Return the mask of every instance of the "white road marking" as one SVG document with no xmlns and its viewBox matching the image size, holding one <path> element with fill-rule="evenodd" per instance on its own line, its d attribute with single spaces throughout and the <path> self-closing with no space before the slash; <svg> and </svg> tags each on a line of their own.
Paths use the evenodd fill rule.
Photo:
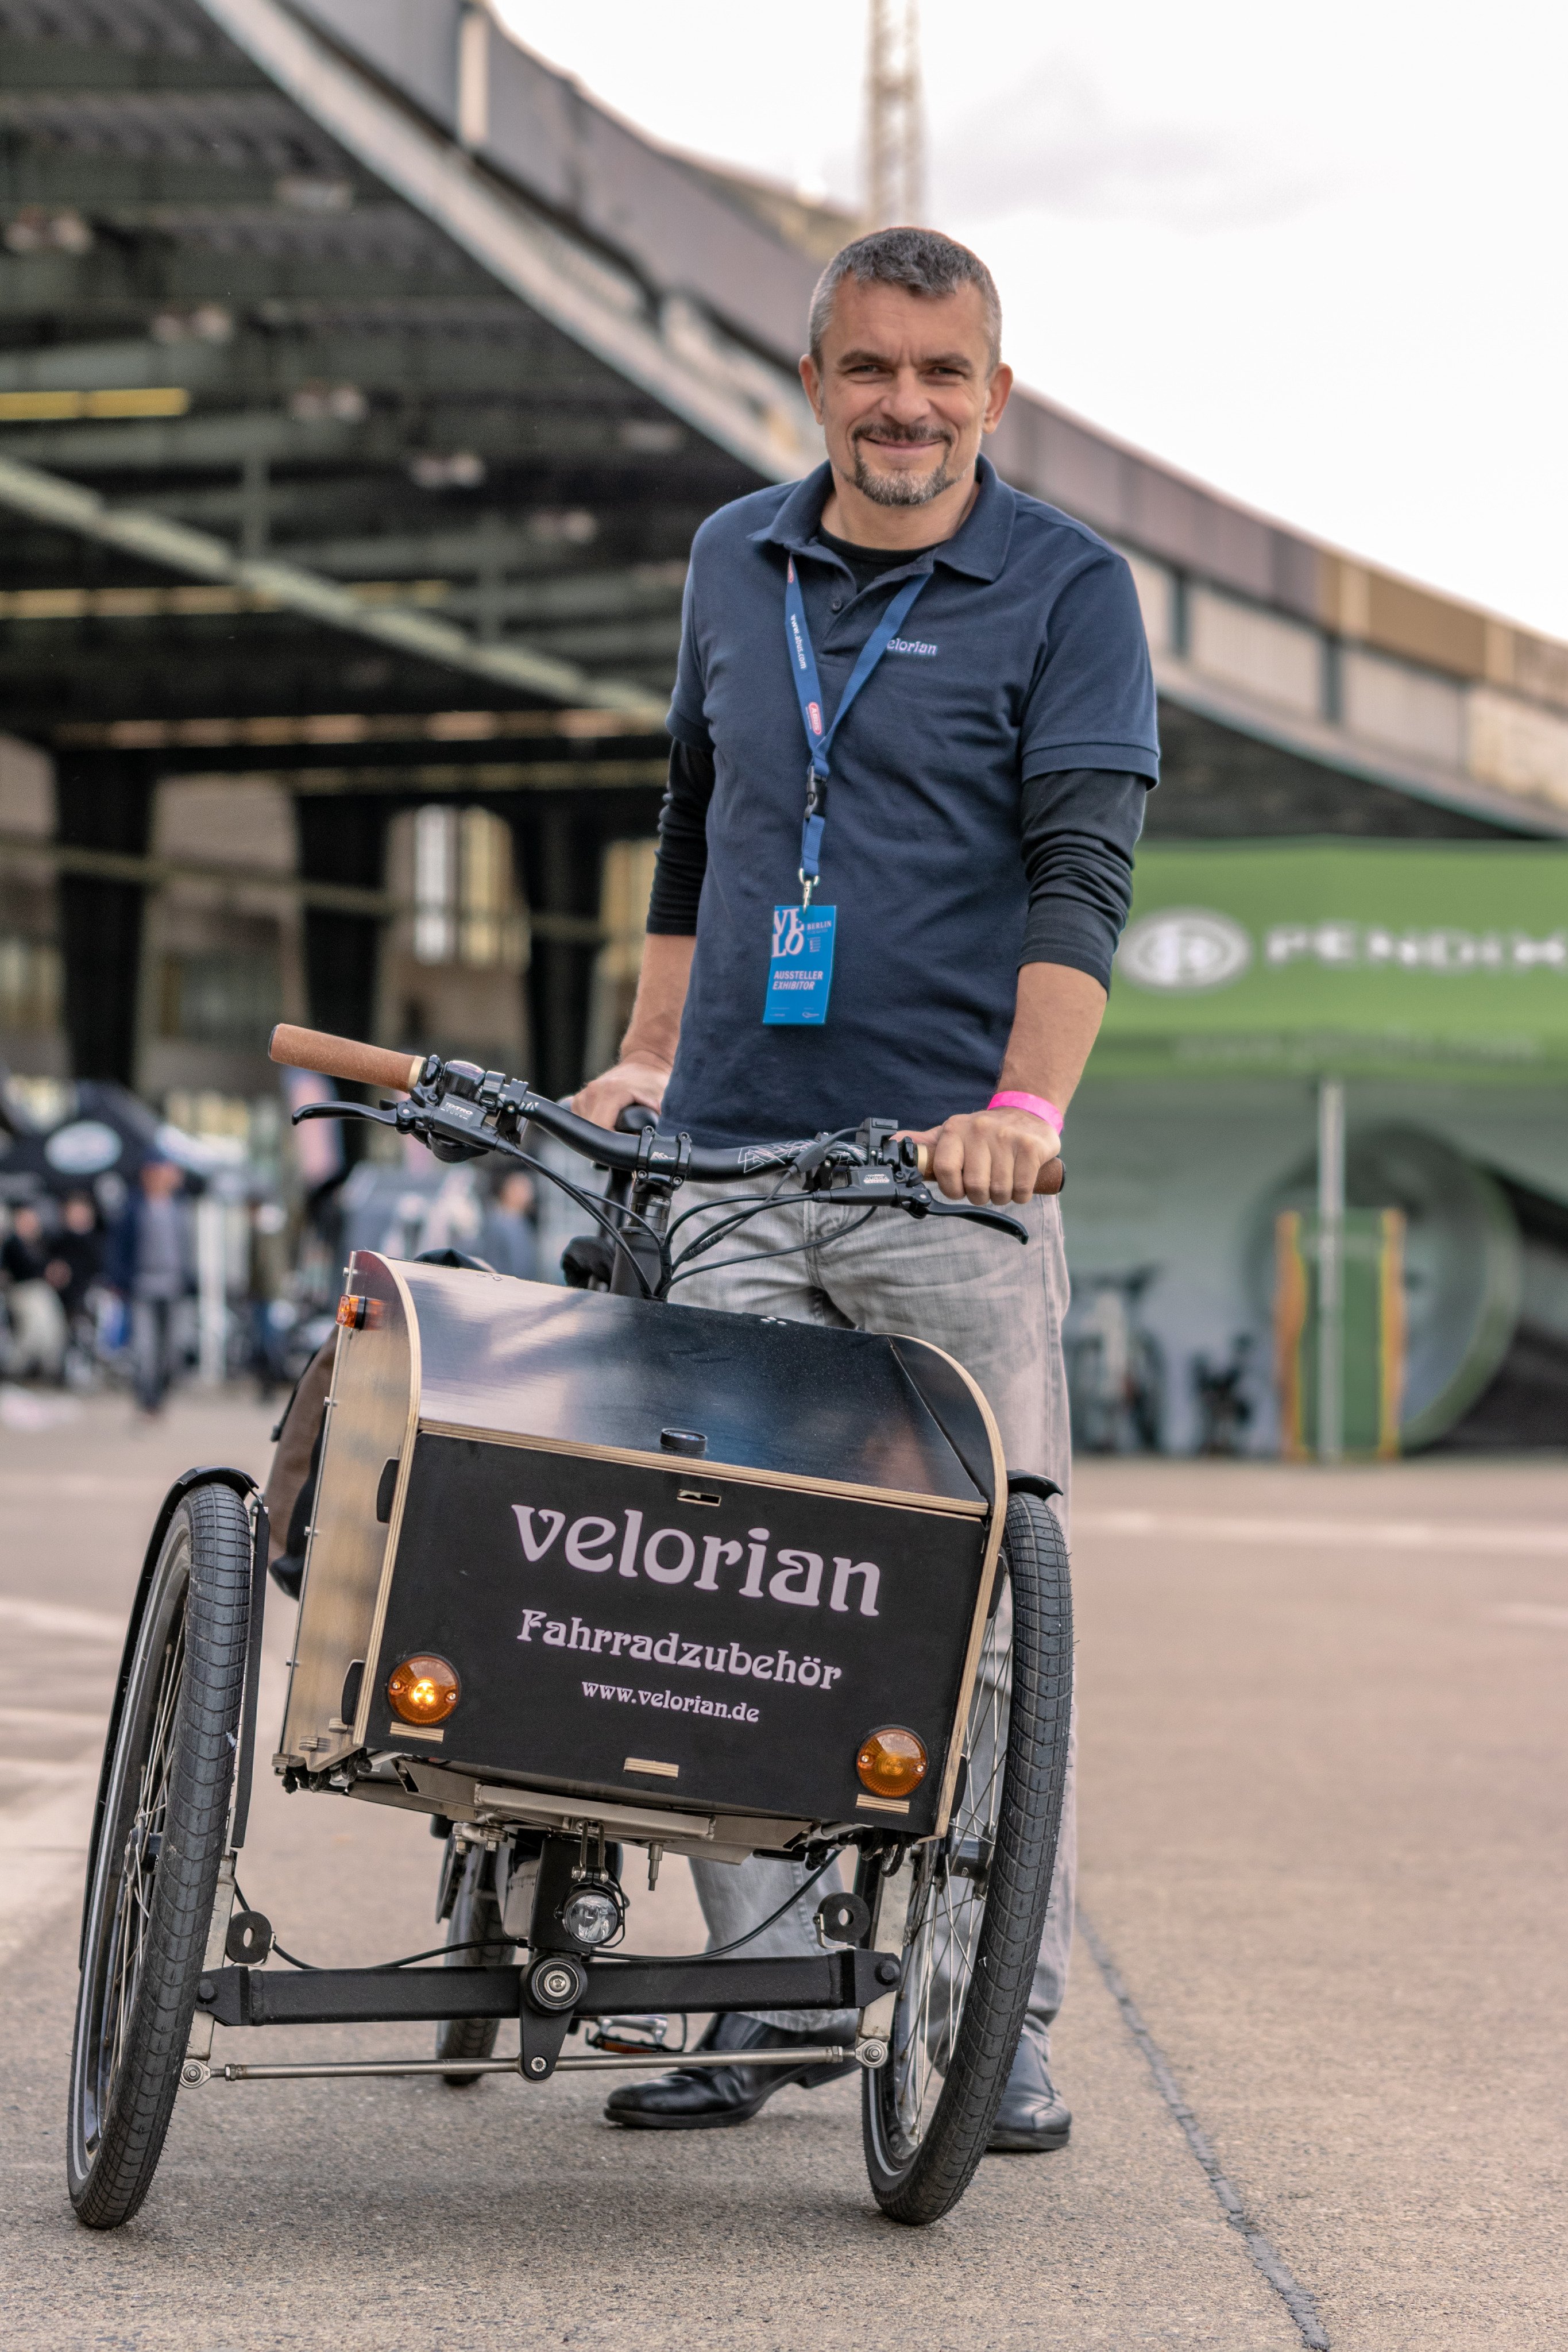
<svg viewBox="0 0 1568 2352">
<path fill-rule="evenodd" d="M 2 1706 L 0 1729 L 18 1736 L 76 1733 L 85 1750 L 74 1762 L 43 1762 L 18 1756 L 0 1757 L 0 1781 L 17 1792 L 0 1805 L 0 1966 L 5 1963 L 59 1912 L 79 1902 L 100 1766 L 97 1751 L 107 1715 L 51 1708 Z M 107 1612 L 43 1601 L 0 1596 L 0 1629 L 78 1651 L 95 1652 L 90 1676 L 95 1683 L 124 1641 L 124 1621 Z"/>
<path fill-rule="evenodd" d="M 0 1965 L 8 1959 L 67 1904 L 79 1900 L 99 1774 L 97 1763 L 79 1765 L 49 1794 L 33 1802 L 0 1809 Z"/>
<path fill-rule="evenodd" d="M 154 1477 L 128 1477 L 118 1474 L 28 1469 L 9 1465 L 0 1465 L 0 1497 L 34 1492 L 68 1496 L 110 1495 L 119 1497 L 152 1494 L 161 1497 L 168 1492 L 169 1481 Z"/>
<path fill-rule="evenodd" d="M 1169 1540 L 1301 1545 L 1331 1549 L 1366 1549 L 1412 1553 L 1531 1556 L 1568 1559 L 1568 1528 L 1554 1525 L 1495 1523 L 1489 1524 L 1205 1514 L 1134 1509 L 1075 1508 L 1071 1516 L 1075 1531 Z"/>
<path fill-rule="evenodd" d="M 1568 1607 L 1531 1602 L 1512 1602 L 1499 1605 L 1487 1613 L 1500 1622 L 1568 1633 Z"/>
<path fill-rule="evenodd" d="M 0 1626 L 14 1625 L 22 1631 L 121 1647 L 125 1638 L 126 1620 L 101 1612 L 7 1597 L 0 1597 Z"/>
<path fill-rule="evenodd" d="M 107 1709 L 95 1715 L 47 1708 L 30 1708 L 0 1705 L 0 1729 L 8 1727 L 61 1731 L 69 1730 L 87 1735 L 101 1735 L 107 1723 Z"/>
<path fill-rule="evenodd" d="M 69 1762 L 35 1760 L 16 1757 L 0 1757 L 0 1784 L 8 1779 L 25 1784 L 28 1788 L 49 1785 L 61 1786 L 73 1783 L 84 1769 L 98 1769 L 98 1756 L 79 1755 Z"/>
</svg>

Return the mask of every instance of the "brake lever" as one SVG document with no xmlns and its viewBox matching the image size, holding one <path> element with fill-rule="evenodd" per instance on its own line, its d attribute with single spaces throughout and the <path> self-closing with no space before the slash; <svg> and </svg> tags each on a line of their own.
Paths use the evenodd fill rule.
<svg viewBox="0 0 1568 2352">
<path fill-rule="evenodd" d="M 960 1217 L 1010 1235 L 1026 1245 L 1031 1237 L 1020 1221 L 998 1209 L 931 1196 L 921 1214 Z"/>
<path fill-rule="evenodd" d="M 521 1156 L 509 1141 L 490 1136 L 477 1143 L 467 1140 L 462 1129 L 474 1124 L 473 1114 L 483 1107 L 463 1104 L 458 1108 L 466 1115 L 460 1122 L 441 1110 L 430 1111 L 407 1101 L 395 1108 L 375 1108 L 359 1103 L 337 1101 L 303 1106 L 290 1116 L 292 1126 L 312 1118 L 355 1118 L 387 1127 L 422 1140 L 439 1161 L 451 1163 L 479 1157 L 493 1148 Z M 442 1131 L 454 1125 L 459 1129 L 456 1136 Z"/>
<path fill-rule="evenodd" d="M 291 1114 L 290 1125 L 297 1126 L 306 1119 L 320 1118 L 357 1118 L 395 1128 L 397 1124 L 396 1113 L 359 1103 L 340 1101 L 303 1105 Z"/>
</svg>

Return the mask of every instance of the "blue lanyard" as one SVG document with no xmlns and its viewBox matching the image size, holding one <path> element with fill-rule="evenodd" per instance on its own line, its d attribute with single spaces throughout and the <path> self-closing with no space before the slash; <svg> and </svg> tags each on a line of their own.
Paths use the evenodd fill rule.
<svg viewBox="0 0 1568 2352">
<path fill-rule="evenodd" d="M 831 743 L 847 710 L 898 633 L 931 574 L 929 571 L 914 577 L 900 588 L 860 650 L 830 726 L 825 723 L 821 689 L 802 593 L 793 557 L 787 562 L 784 622 L 792 672 L 806 736 L 809 756 L 800 873 L 805 905 L 808 905 L 820 871 L 821 845 L 826 823 L 826 794 Z"/>
</svg>

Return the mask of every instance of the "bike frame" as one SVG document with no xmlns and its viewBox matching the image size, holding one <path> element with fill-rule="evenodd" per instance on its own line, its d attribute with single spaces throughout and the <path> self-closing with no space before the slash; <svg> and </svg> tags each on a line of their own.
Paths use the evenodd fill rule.
<svg viewBox="0 0 1568 2352">
<path fill-rule="evenodd" d="M 207 2079 L 213 2026 L 519 2016 L 522 2041 L 516 2061 L 473 2062 L 473 2071 L 514 2071 L 539 2082 L 566 2065 L 641 2064 L 647 2057 L 560 2058 L 569 2021 L 644 2010 L 856 2009 L 862 2022 L 853 2053 L 825 2049 L 822 2056 L 882 2064 L 900 1961 L 874 1948 L 886 1895 L 914 1840 L 893 1822 L 845 1823 L 804 1855 L 819 1867 L 847 1843 L 861 1847 L 858 1878 L 868 1895 L 855 1932 L 823 1936 L 821 1956 L 786 1960 L 710 1958 L 626 1962 L 567 1948 L 560 1932 L 530 1918 L 528 1963 L 514 1967 L 313 1970 L 290 1978 L 258 1975 L 247 1942 L 234 1946 L 232 1855 L 221 1886 L 185 2079 Z M 1026 1229 L 1003 1211 L 947 1201 L 926 1187 L 916 1147 L 888 1120 L 867 1120 L 856 1133 L 736 1151 L 707 1151 L 661 1129 L 652 1112 L 631 1110 L 616 1134 L 590 1124 L 521 1083 L 458 1061 L 410 1063 L 333 1040 L 308 1039 L 306 1051 L 279 1051 L 274 1058 L 407 1089 L 396 1105 L 342 1101 L 308 1107 L 295 1116 L 364 1118 L 417 1137 L 447 1161 L 494 1151 L 562 1185 L 595 1222 L 594 1249 L 573 1276 L 577 1286 L 646 1304 L 662 1303 L 698 1247 L 672 1248 L 671 1202 L 682 1182 L 773 1182 L 763 1200 L 737 1204 L 737 1225 L 777 1199 L 818 1197 L 867 1214 L 892 1206 L 915 1216 L 958 1215 L 1025 1242 Z M 665 1845 L 689 1851 L 689 1815 L 652 1809 L 644 1817 L 601 1796 L 530 1795 L 527 1786 L 474 1790 L 489 1805 L 459 1826 L 459 1836 L 499 1849 L 531 1820 L 565 1870 L 570 1846 L 586 1856 L 591 1832 L 648 1845 L 651 1878 Z M 432 1814 L 443 1811 L 447 1777 L 418 1752 L 356 1780 L 331 1763 L 278 1758 L 287 1787 L 334 1788 Z M 973 1391 L 989 1436 L 984 1559 L 969 1633 L 957 1720 L 963 1720 L 995 1575 L 1006 1475 L 988 1412 Z M 574 1185 L 526 1149 L 529 1125 L 542 1129 L 608 1171 L 602 1199 Z M 384 1500 L 349 1513 L 357 1528 L 385 1518 L 388 1561 L 395 1555 L 418 1405 L 418 1349 L 400 1480 Z M 225 2065 L 228 2079 L 303 2074 L 455 2072 L 451 2062 L 384 2060 L 305 2066 Z M 331 1497 L 331 1446 L 327 1447 L 318 1495 L 297 1652 L 301 1656 L 321 1526 L 344 1511 Z M 378 1321 L 411 1294 L 395 1267 L 369 1284 L 388 1293 Z M 362 1696 L 338 1746 L 374 1740 Z M 968 1378 L 951 1366 L 957 1383 L 937 1413 L 961 1412 Z M 956 1750 L 944 1771 L 937 1835 L 955 1787 Z M 368 1314 L 364 1276 L 353 1274 L 347 1306 Z M 377 1664 L 374 1643 L 360 1680 L 367 1694 Z M 779 1821 L 774 1834 L 810 1826 Z M 385 1578 L 376 1623 L 386 1614 Z"/>
</svg>

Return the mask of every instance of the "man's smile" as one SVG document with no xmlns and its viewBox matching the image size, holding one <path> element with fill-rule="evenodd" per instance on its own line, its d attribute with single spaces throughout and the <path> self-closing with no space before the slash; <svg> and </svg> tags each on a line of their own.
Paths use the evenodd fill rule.
<svg viewBox="0 0 1568 2352">
<path fill-rule="evenodd" d="M 887 425 L 868 425 L 857 429 L 851 438 L 895 452 L 916 452 L 925 449 L 943 448 L 949 445 L 952 436 L 941 432 L 906 433 Z"/>
</svg>

